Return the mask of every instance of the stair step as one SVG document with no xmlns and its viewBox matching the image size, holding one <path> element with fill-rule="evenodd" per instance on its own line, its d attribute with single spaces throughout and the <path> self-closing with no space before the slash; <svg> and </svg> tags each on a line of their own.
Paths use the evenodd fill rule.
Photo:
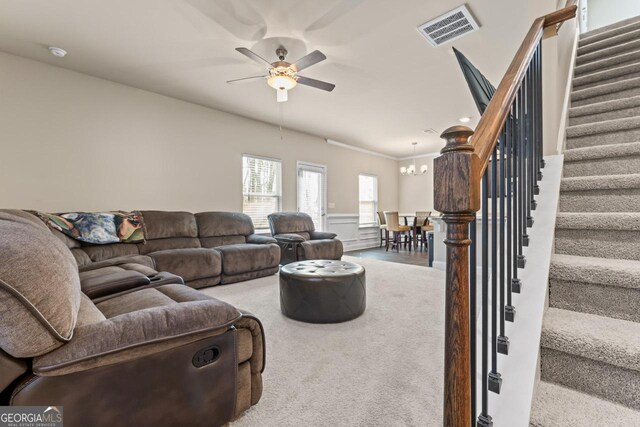
<svg viewBox="0 0 640 427">
<path fill-rule="evenodd" d="M 586 63 L 575 67 L 574 72 L 574 76 L 578 77 L 584 75 L 595 72 L 602 71 L 620 66 L 626 64 L 634 63 L 640 61 L 640 50 L 635 50 L 628 52 L 602 59 Z"/>
<path fill-rule="evenodd" d="M 576 57 L 576 65 L 578 66 L 592 62 L 617 56 L 626 53 L 632 52 L 640 49 L 640 40 L 633 40 L 635 41 L 630 41 L 610 47 L 609 48 L 583 54 Z"/>
<path fill-rule="evenodd" d="M 626 64 L 613 68 L 592 73 L 582 76 L 574 78 L 573 82 L 574 90 L 595 86 L 606 83 L 611 83 L 636 77 L 640 77 L 640 61 L 629 64 Z"/>
<path fill-rule="evenodd" d="M 541 339 L 541 380 L 555 383 L 610 400 L 635 409 L 640 409 L 640 323 L 633 322 L 555 308 L 548 308 L 544 318 Z"/>
<path fill-rule="evenodd" d="M 588 31 L 580 35 L 580 40 L 585 40 L 590 38 L 608 33 L 617 29 L 622 28 L 640 21 L 640 16 L 635 16 L 618 22 L 613 23 L 609 25 Z"/>
<path fill-rule="evenodd" d="M 636 16 L 633 21 L 624 25 L 619 25 L 612 28 L 608 30 L 602 31 L 596 34 L 588 35 L 590 33 L 584 33 L 580 38 L 579 43 L 579 47 L 583 47 L 609 38 L 617 36 L 634 31 L 640 29 L 640 21 Z"/>
<path fill-rule="evenodd" d="M 549 303 L 551 307 L 609 317 L 636 322 L 640 322 L 640 261 L 621 260 L 554 254 L 551 261 L 550 274 Z"/>
<path fill-rule="evenodd" d="M 640 96 L 632 96 L 634 97 L 623 98 L 591 104 L 579 107 L 574 107 L 569 109 L 569 126 L 572 126 L 622 118 L 629 117 L 640 116 Z"/>
<path fill-rule="evenodd" d="M 582 212 L 578 213 L 570 212 L 559 212 L 556 221 L 555 252 L 559 254 L 615 259 L 640 260 L 640 213 L 634 212 L 608 212 L 604 213 Z"/>
<path fill-rule="evenodd" d="M 595 103 L 640 95 L 640 77 L 637 77 L 611 83 L 606 83 L 591 87 L 572 91 L 571 96 L 572 107 L 576 107 L 583 106 Z"/>
<path fill-rule="evenodd" d="M 640 142 L 634 142 L 630 143 L 616 144 L 570 149 L 564 151 L 564 159 L 563 176 L 567 178 L 585 176 L 614 175 L 623 175 L 636 172 L 640 173 Z"/>
<path fill-rule="evenodd" d="M 592 42 L 578 48 L 577 51 L 578 56 L 584 55 L 598 51 L 604 50 L 636 40 L 640 37 L 640 29 L 631 30 L 631 28 L 630 30 L 617 35 L 605 38 L 601 40 Z"/>
<path fill-rule="evenodd" d="M 537 386 L 531 413 L 530 426 L 537 427 L 551 427 L 596 426 L 623 427 L 640 426 L 640 411 L 635 410 L 600 398 L 545 381 L 540 381 Z"/>
<path fill-rule="evenodd" d="M 590 176 L 562 178 L 559 202 L 559 212 L 633 212 L 640 213 L 640 173 L 634 174 Z"/>
<path fill-rule="evenodd" d="M 640 116 L 629 117 L 571 126 L 566 129 L 567 142 L 566 146 L 569 149 L 602 145 L 608 145 L 640 141 Z"/>
</svg>

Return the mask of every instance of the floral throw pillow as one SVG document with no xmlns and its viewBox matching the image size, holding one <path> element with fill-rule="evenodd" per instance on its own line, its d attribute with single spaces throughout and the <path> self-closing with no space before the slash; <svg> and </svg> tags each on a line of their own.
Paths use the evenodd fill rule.
<svg viewBox="0 0 640 427">
<path fill-rule="evenodd" d="M 83 212 L 75 212 L 55 214 L 37 212 L 38 216 L 50 227 L 61 232 L 70 237 L 85 243 L 96 244 L 123 243 L 139 243 L 145 241 L 144 224 L 142 216 L 139 212 L 97 212 L 93 213 Z"/>
</svg>

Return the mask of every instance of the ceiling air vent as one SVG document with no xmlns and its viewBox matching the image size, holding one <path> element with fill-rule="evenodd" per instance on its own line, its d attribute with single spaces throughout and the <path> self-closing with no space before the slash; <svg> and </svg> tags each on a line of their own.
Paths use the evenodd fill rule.
<svg viewBox="0 0 640 427">
<path fill-rule="evenodd" d="M 456 39 L 479 29 L 479 25 L 473 18 L 466 5 L 462 5 L 418 27 L 418 31 L 434 46 L 438 46 Z"/>
</svg>

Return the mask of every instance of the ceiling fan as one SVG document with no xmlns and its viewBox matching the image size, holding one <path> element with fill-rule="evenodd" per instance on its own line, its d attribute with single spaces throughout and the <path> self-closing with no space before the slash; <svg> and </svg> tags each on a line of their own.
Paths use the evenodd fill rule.
<svg viewBox="0 0 640 427">
<path fill-rule="evenodd" d="M 231 80 L 226 83 L 244 82 L 256 79 L 267 79 L 268 85 L 277 90 L 277 102 L 284 102 L 288 100 L 288 90 L 292 89 L 298 84 L 309 86 L 330 92 L 336 87 L 333 84 L 299 75 L 298 72 L 307 68 L 326 59 L 326 56 L 321 52 L 317 50 L 310 53 L 291 64 L 285 60 L 288 52 L 285 48 L 281 47 L 275 50 L 279 61 L 271 63 L 245 47 L 240 47 L 235 50 L 256 62 L 266 67 L 268 71 L 268 75 L 255 76 Z"/>
</svg>

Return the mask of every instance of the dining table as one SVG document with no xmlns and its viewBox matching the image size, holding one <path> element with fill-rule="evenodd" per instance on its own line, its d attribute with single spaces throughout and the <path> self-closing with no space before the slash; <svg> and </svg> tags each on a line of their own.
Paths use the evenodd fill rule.
<svg viewBox="0 0 640 427">
<path fill-rule="evenodd" d="M 414 250 L 417 250 L 418 245 L 417 232 L 419 226 L 417 225 L 415 220 L 416 216 L 416 213 L 401 213 L 398 215 L 404 219 L 404 225 L 412 227 L 412 237 Z M 439 218 L 439 215 L 430 215 L 428 218 L 430 222 L 433 219 Z M 428 234 L 433 234 L 433 229 L 428 231 Z M 428 248 L 431 253 L 431 248 L 429 244 Z"/>
</svg>

